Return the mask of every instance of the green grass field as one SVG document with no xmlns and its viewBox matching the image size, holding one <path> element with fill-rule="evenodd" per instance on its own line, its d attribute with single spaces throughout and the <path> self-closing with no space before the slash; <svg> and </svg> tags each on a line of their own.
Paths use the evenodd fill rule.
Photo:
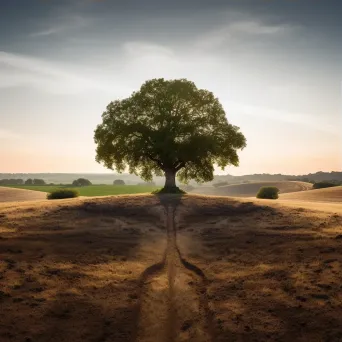
<svg viewBox="0 0 342 342">
<path fill-rule="evenodd" d="M 49 193 L 57 189 L 65 188 L 77 190 L 81 196 L 85 196 L 89 197 L 96 196 L 105 196 L 112 195 L 129 194 L 146 193 L 150 193 L 155 190 L 161 188 L 156 186 L 132 185 L 124 185 L 120 186 L 108 185 L 94 185 L 82 187 L 62 186 L 27 186 L 23 185 L 21 186 L 8 186 L 6 187 L 14 188 L 31 190 L 44 192 Z"/>
</svg>

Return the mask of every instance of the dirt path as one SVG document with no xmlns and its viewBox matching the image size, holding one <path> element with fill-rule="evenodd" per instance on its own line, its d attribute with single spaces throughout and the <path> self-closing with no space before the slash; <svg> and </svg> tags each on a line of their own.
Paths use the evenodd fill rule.
<svg viewBox="0 0 342 342">
<path fill-rule="evenodd" d="M 166 209 L 167 247 L 165 253 L 164 259 L 160 262 L 148 268 L 142 275 L 142 291 L 140 301 L 140 314 L 136 342 L 177 342 L 186 341 L 207 342 L 214 341 L 211 320 L 212 316 L 209 309 L 207 300 L 206 285 L 207 281 L 202 271 L 182 258 L 181 254 L 177 245 L 177 230 L 175 222 L 175 209 L 169 206 Z"/>
</svg>

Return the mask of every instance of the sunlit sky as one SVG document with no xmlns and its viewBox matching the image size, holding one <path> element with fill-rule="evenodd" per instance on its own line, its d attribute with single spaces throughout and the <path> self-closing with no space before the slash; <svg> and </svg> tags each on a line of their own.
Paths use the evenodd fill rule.
<svg viewBox="0 0 342 342">
<path fill-rule="evenodd" d="M 227 167 L 224 173 L 236 175 L 258 173 L 304 174 L 308 172 L 342 170 L 342 127 L 341 96 L 342 62 L 342 4 L 340 0 L 300 0 L 296 1 L 284 0 L 186 0 L 65 1 L 11 0 L 0 3 L 0 172 L 106 172 L 105 168 L 95 162 L 95 145 L 93 141 L 93 132 L 106 106 L 110 101 L 128 96 L 146 80 L 157 77 L 172 78 L 187 78 L 195 82 L 197 86 L 214 92 L 225 108 L 228 120 L 241 128 L 247 139 L 247 148 L 240 153 L 240 167 Z"/>
</svg>

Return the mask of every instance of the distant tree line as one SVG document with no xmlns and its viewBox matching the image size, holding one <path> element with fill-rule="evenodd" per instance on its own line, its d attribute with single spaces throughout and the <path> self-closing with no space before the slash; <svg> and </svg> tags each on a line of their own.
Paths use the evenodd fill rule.
<svg viewBox="0 0 342 342">
<path fill-rule="evenodd" d="M 336 181 L 336 180 L 334 181 L 326 181 L 318 182 L 313 184 L 313 189 L 319 189 L 333 187 L 337 186 L 341 186 L 342 184 L 342 182 L 340 181 Z"/>
<path fill-rule="evenodd" d="M 22 185 L 24 184 L 24 180 L 22 179 L 1 179 L 0 181 L 0 185 Z"/>
<path fill-rule="evenodd" d="M 1 179 L 0 181 L 0 185 L 46 185 L 46 182 L 42 179 L 32 179 L 30 178 L 24 181 L 23 179 Z"/>
</svg>

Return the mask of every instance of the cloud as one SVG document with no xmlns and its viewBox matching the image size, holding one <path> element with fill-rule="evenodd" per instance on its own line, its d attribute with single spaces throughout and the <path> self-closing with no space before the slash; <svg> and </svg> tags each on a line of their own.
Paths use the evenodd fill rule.
<svg viewBox="0 0 342 342">
<path fill-rule="evenodd" d="M 91 19 L 76 15 L 68 15 L 66 16 L 61 16 L 54 20 L 54 23 L 51 24 L 50 22 L 43 28 L 41 30 L 33 32 L 28 35 L 31 37 L 39 37 L 55 35 L 61 33 L 65 33 L 69 31 L 86 27 L 90 22 Z"/>
<path fill-rule="evenodd" d="M 274 35 L 287 32 L 291 29 L 288 25 L 270 25 L 259 21 L 251 20 L 247 20 L 245 21 L 241 21 L 233 23 L 229 25 L 228 29 L 233 32 L 246 34 L 251 35 Z"/>
<path fill-rule="evenodd" d="M 205 33 L 197 38 L 194 45 L 198 48 L 219 48 L 219 47 L 237 42 L 243 42 L 244 40 L 258 38 L 258 40 L 263 39 L 269 39 L 292 32 L 295 28 L 282 24 L 268 24 L 258 19 L 250 19 L 230 20 L 229 17 L 226 21 L 231 23 L 223 25 Z"/>
<path fill-rule="evenodd" d="M 32 87 L 36 89 L 55 94 L 74 94 L 84 92 L 90 90 L 97 90 L 110 92 L 113 86 L 95 79 L 91 75 L 88 77 L 80 76 L 70 71 L 64 66 L 59 66 L 41 59 L 29 56 L 16 54 L 0 51 L 0 72 L 2 76 L 0 80 L 0 88 L 23 87 Z"/>
<path fill-rule="evenodd" d="M 230 112 L 233 112 L 248 116 L 251 116 L 259 118 L 264 119 L 302 126 L 319 131 L 337 135 L 340 134 L 338 128 L 332 123 L 328 123 L 324 118 L 320 118 L 314 117 L 308 114 L 288 111 L 261 106 L 252 105 L 235 102 L 224 102 L 225 107 L 229 109 Z"/>
</svg>

